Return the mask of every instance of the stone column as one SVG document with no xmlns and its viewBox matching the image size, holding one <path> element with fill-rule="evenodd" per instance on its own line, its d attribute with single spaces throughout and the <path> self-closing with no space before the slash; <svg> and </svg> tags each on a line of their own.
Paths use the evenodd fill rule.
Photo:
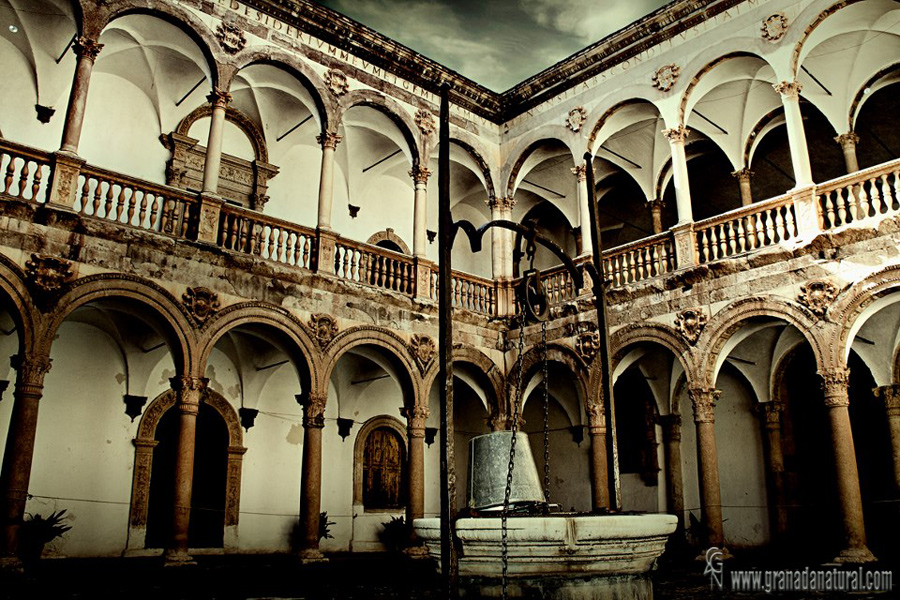
<svg viewBox="0 0 900 600">
<path fill-rule="evenodd" d="M 336 148 L 343 136 L 327 131 L 316 137 L 323 150 L 322 157 L 318 201 L 318 218 L 317 227 L 322 230 L 331 231 L 331 219 L 333 199 L 333 185 L 334 157 Z"/>
<path fill-rule="evenodd" d="M 780 94 L 785 113 L 787 130 L 795 182 L 795 187 L 805 187 L 813 184 L 808 150 L 799 102 L 799 97 L 802 87 L 798 81 L 784 81 L 773 85 L 775 91 Z"/>
<path fill-rule="evenodd" d="M 414 195 L 413 254 L 417 257 L 424 257 L 426 253 L 427 209 L 427 183 L 428 179 L 432 173 L 427 167 L 417 166 L 408 172 L 414 183 L 415 188 Z"/>
<path fill-rule="evenodd" d="M 18 372 L 15 384 L 13 405 L 0 475 L 0 499 L 2 526 L 0 533 L 0 566 L 16 566 L 20 564 L 17 556 L 19 528 L 23 520 L 31 473 L 37 425 L 39 402 L 42 396 L 44 377 L 51 367 L 51 358 L 42 354 L 14 355 L 11 359 L 12 367 Z"/>
<path fill-rule="evenodd" d="M 60 150 L 67 153 L 77 154 L 85 113 L 89 86 L 93 65 L 103 46 L 95 40 L 82 36 L 76 39 L 73 45 L 73 50 L 76 56 L 76 66 L 66 116 Z"/>
<path fill-rule="evenodd" d="M 672 158 L 673 181 L 675 190 L 676 204 L 678 216 L 678 226 L 693 222 L 692 210 L 685 149 L 685 140 L 690 132 L 683 124 L 674 128 L 663 130 L 663 135 L 669 140 Z"/>
<path fill-rule="evenodd" d="M 856 146 L 859 141 L 858 135 L 851 131 L 837 136 L 833 139 L 841 146 L 846 168 L 848 174 L 856 172 L 859 168 L 856 151 Z"/>
<path fill-rule="evenodd" d="M 165 564 L 170 565 L 195 564 L 188 551 L 188 537 L 191 507 L 196 433 L 196 421 L 199 410 L 201 393 L 209 381 L 205 378 L 190 376 L 181 376 L 170 378 L 170 386 L 177 394 L 177 402 L 175 406 L 179 414 L 179 429 L 174 478 L 173 511 L 172 538 L 165 554 Z"/>
<path fill-rule="evenodd" d="M 512 254 L 513 236 L 510 230 L 498 228 L 491 228 L 492 266 L 493 280 L 508 279 L 512 278 Z M 512 220 L 512 209 L 515 205 L 515 198 L 490 198 L 486 202 L 491 209 L 491 220 Z"/>
<path fill-rule="evenodd" d="M 304 413 L 303 420 L 304 435 L 302 460 L 300 517 L 303 530 L 303 537 L 300 550 L 300 558 L 305 562 L 320 562 L 325 560 L 319 549 L 319 527 L 321 503 L 322 430 L 324 426 L 324 414 L 327 396 L 310 392 L 307 398 L 298 399 L 302 404 Z"/>
<path fill-rule="evenodd" d="M 427 406 L 416 406 L 412 408 L 403 407 L 400 412 L 407 420 L 408 448 L 408 494 L 406 514 L 406 518 L 411 538 L 415 537 L 412 525 L 414 520 L 424 516 L 425 495 L 424 470 L 424 448 L 425 424 L 430 412 Z"/>
<path fill-rule="evenodd" d="M 732 172 L 732 176 L 738 179 L 740 189 L 741 201 L 742 206 L 747 206 L 753 203 L 751 184 L 751 180 L 753 173 L 750 169 L 746 167 Z"/>
<path fill-rule="evenodd" d="M 667 492 L 667 511 L 678 518 L 678 530 L 683 533 L 684 523 L 683 483 L 681 453 L 681 416 L 677 414 L 659 415 L 659 421 L 662 428 L 666 468 L 665 477 Z"/>
<path fill-rule="evenodd" d="M 831 433 L 835 476 L 843 530 L 843 548 L 834 561 L 840 563 L 859 563 L 875 561 L 874 557 L 867 547 L 861 495 L 857 465 L 848 407 L 849 370 L 845 368 L 838 368 L 832 371 L 819 372 Z"/>
<path fill-rule="evenodd" d="M 709 388 L 690 388 L 689 393 L 692 403 L 697 436 L 697 444 L 702 520 L 707 536 L 706 543 L 707 547 L 723 547 L 724 543 L 720 486 L 718 469 L 714 411 L 715 403 L 721 394 L 720 390 Z"/>
<path fill-rule="evenodd" d="M 607 465 L 607 441 L 606 416 L 603 406 L 599 404 L 589 404 L 588 409 L 588 417 L 589 423 L 588 428 L 591 444 L 591 477 L 592 509 L 594 513 L 608 511 L 610 504 Z"/>
<path fill-rule="evenodd" d="M 586 165 L 582 164 L 570 169 L 576 178 L 577 193 L 577 197 L 581 235 L 581 247 L 580 256 L 592 256 L 592 237 L 594 230 L 594 225 L 590 222 L 589 201 L 589 196 L 587 186 L 586 169 Z"/>
<path fill-rule="evenodd" d="M 756 405 L 756 409 L 761 418 L 764 430 L 766 461 L 766 468 L 769 485 L 769 510 L 773 537 L 775 542 L 783 538 L 788 528 L 788 522 L 787 507 L 784 478 L 784 459 L 781 432 L 781 415 L 784 407 L 781 403 L 772 401 Z"/>
<path fill-rule="evenodd" d="M 232 96 L 223 90 L 217 88 L 206 98 L 212 106 L 212 110 L 204 168 L 202 194 L 217 194 L 221 163 L 222 143 L 227 106 L 232 101 Z"/>
<path fill-rule="evenodd" d="M 655 199 L 648 202 L 651 213 L 653 232 L 655 234 L 662 233 L 663 229 L 662 222 L 662 214 L 661 216 L 662 209 L 665 205 L 664 201 L 660 199 Z"/>
<path fill-rule="evenodd" d="M 882 399 L 885 405 L 890 434 L 895 484 L 898 491 L 900 491 L 900 385 L 896 384 L 879 387 L 873 390 L 876 397 Z"/>
</svg>

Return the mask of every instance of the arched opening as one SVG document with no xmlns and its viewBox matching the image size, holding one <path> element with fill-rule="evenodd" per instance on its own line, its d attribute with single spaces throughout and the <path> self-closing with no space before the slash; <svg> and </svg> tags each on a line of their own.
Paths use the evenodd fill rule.
<svg viewBox="0 0 900 600">
<path fill-rule="evenodd" d="M 365 437 L 363 444 L 362 471 L 362 504 L 367 511 L 376 510 L 396 511 L 404 508 L 406 504 L 407 475 L 405 442 L 396 428 L 384 425 L 372 429 Z"/>
<path fill-rule="evenodd" d="M 659 412 L 656 401 L 646 376 L 638 366 L 631 366 L 615 380 L 613 392 L 616 420 L 616 437 L 622 495 L 622 505 L 624 509 L 654 512 L 659 511 L 659 483 L 660 463 L 658 455 L 659 442 L 656 427 Z"/>
</svg>

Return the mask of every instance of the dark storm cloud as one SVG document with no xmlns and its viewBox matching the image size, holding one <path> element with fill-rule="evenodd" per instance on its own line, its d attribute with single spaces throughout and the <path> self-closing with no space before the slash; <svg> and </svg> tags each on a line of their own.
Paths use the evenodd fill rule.
<svg viewBox="0 0 900 600">
<path fill-rule="evenodd" d="M 496 91 L 507 89 L 562 59 L 665 4 L 663 0 L 598 1 L 592 0 L 318 0 L 322 4 L 336 10 Z"/>
</svg>

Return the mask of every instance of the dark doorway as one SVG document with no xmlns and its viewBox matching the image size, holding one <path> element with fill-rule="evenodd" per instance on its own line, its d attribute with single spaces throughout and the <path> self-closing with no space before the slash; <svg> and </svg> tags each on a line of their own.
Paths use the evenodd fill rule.
<svg viewBox="0 0 900 600">
<path fill-rule="evenodd" d="M 189 548 L 223 547 L 225 495 L 226 490 L 228 434 L 227 426 L 217 411 L 206 404 L 201 403 L 197 421 L 190 524 L 189 529 Z M 164 414 L 156 428 L 155 438 L 158 443 L 154 451 L 148 506 L 147 532 L 145 546 L 149 548 L 163 548 L 167 546 L 171 535 L 175 460 L 177 449 L 179 418 L 179 411 L 173 407 Z"/>
<path fill-rule="evenodd" d="M 378 427 L 369 433 L 365 441 L 363 472 L 363 503 L 366 509 L 399 509 L 405 505 L 405 488 L 404 473 L 405 455 L 403 441 L 398 433 L 390 427 Z"/>
</svg>

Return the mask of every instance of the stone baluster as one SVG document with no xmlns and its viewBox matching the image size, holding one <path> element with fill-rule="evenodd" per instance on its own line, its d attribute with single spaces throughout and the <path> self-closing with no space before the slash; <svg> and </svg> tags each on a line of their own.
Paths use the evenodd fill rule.
<svg viewBox="0 0 900 600">
<path fill-rule="evenodd" d="M 610 504 L 607 456 L 607 438 L 606 417 L 604 407 L 600 404 L 593 403 L 588 406 L 588 428 L 591 444 L 591 453 L 590 457 L 591 465 L 590 473 L 591 477 L 592 507 L 593 512 L 604 512 L 609 509 Z"/>
<path fill-rule="evenodd" d="M 702 520 L 707 538 L 706 547 L 723 547 L 724 541 L 720 487 L 715 429 L 715 403 L 721 394 L 721 390 L 699 387 L 689 389 L 697 435 L 697 446 Z"/>
<path fill-rule="evenodd" d="M 783 538 L 788 528 L 787 500 L 786 496 L 784 458 L 781 431 L 781 416 L 783 412 L 783 405 L 779 402 L 772 401 L 764 403 L 757 404 L 755 408 L 762 421 L 764 432 L 766 463 L 766 467 L 769 489 L 769 508 L 772 533 L 776 542 Z"/>
<path fill-rule="evenodd" d="M 751 179 L 754 173 L 747 167 L 735 171 L 731 174 L 738 180 L 739 184 L 742 206 L 747 206 L 753 203 L 751 183 Z"/>
<path fill-rule="evenodd" d="M 773 85 L 775 91 L 780 94 L 784 110 L 796 188 L 809 186 L 813 184 L 809 155 L 799 102 L 799 98 L 802 87 L 798 81 L 784 81 Z"/>
<path fill-rule="evenodd" d="M 894 384 L 876 388 L 874 391 L 875 396 L 883 400 L 885 406 L 889 428 L 893 462 L 894 478 L 897 492 L 900 492 L 900 385 Z"/>
<path fill-rule="evenodd" d="M 859 170 L 859 166 L 857 158 L 856 147 L 859 141 L 859 136 L 852 131 L 839 135 L 834 138 L 835 142 L 840 144 L 844 159 L 846 170 L 848 174 L 853 173 Z"/>
<path fill-rule="evenodd" d="M 581 238 L 581 246 L 580 256 L 589 256 L 593 254 L 592 245 L 593 224 L 590 223 L 590 215 L 588 203 L 589 197 L 587 186 L 586 169 L 586 165 L 582 164 L 571 169 L 576 179 L 577 197 Z"/>
<path fill-rule="evenodd" d="M 327 398 L 325 394 L 311 392 L 307 395 L 298 395 L 297 399 L 303 408 L 303 419 L 304 437 L 302 455 L 301 494 L 300 516 L 303 530 L 300 553 L 300 558 L 305 562 L 321 562 L 325 560 L 319 549 L 319 527 L 321 503 L 322 430 L 324 426 L 324 414 Z"/>
<path fill-rule="evenodd" d="M 14 393 L 13 405 L 0 475 L 0 517 L 3 521 L 0 533 L 0 566 L 16 566 L 20 564 L 17 556 L 19 527 L 23 521 L 32 467 L 37 426 L 39 402 L 42 396 L 44 378 L 51 366 L 51 359 L 45 354 L 22 354 L 11 357 L 11 365 L 17 372 Z"/>
</svg>

